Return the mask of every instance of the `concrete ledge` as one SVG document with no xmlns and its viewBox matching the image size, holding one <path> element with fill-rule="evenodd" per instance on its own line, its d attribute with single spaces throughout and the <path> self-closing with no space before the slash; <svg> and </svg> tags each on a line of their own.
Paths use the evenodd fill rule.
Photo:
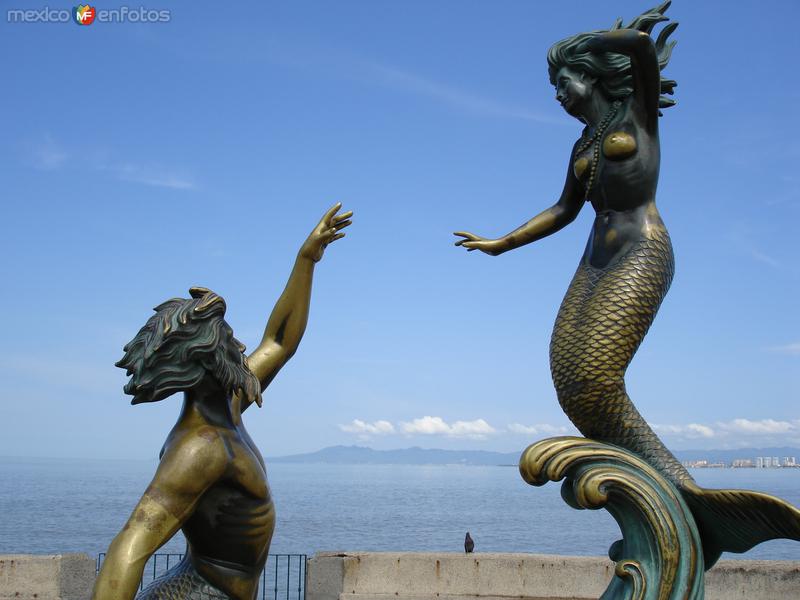
<svg viewBox="0 0 800 600">
<path fill-rule="evenodd" d="M 0 600 L 86 600 L 90 598 L 95 576 L 95 561 L 85 554 L 65 554 L 61 555 L 0 555 Z"/>
<path fill-rule="evenodd" d="M 603 557 L 589 557 L 493 553 L 467 555 L 462 553 L 325 553 L 316 554 L 308 563 L 307 600 L 387 600 L 392 597 L 402 600 L 427 600 L 445 597 L 449 600 L 496 600 L 512 598 L 523 600 L 595 600 L 601 596 L 614 572 L 614 563 Z M 723 560 L 706 574 L 706 600 L 770 600 L 800 598 L 800 561 L 749 561 Z"/>
<path fill-rule="evenodd" d="M 426 600 L 451 600 L 508 600 L 513 597 L 518 600 L 595 600 L 601 595 L 612 575 L 614 566 L 607 558 L 524 554 L 400 553 L 318 553 L 308 562 L 306 591 L 308 600 Z M 86 600 L 90 597 L 95 575 L 95 561 L 83 553 L 47 556 L 27 555 L 0 555 L 0 600 Z M 800 561 L 760 561 L 724 560 L 706 574 L 706 600 L 771 600 L 800 598 Z"/>
<path fill-rule="evenodd" d="M 739 560 L 720 560 L 706 575 L 706 600 L 737 600 L 800 599 L 800 561 L 761 561 Z"/>
</svg>

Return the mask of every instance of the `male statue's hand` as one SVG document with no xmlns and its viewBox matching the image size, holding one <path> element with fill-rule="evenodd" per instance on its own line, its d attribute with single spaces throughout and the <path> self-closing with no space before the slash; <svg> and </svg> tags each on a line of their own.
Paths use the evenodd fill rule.
<svg viewBox="0 0 800 600">
<path fill-rule="evenodd" d="M 354 212 L 350 211 L 341 214 L 337 214 L 343 205 L 339 202 L 329 209 L 312 231 L 302 246 L 299 252 L 300 256 L 311 260 L 317 263 L 322 257 L 325 249 L 327 245 L 345 236 L 340 230 L 348 226 L 352 223 L 351 218 Z"/>
</svg>

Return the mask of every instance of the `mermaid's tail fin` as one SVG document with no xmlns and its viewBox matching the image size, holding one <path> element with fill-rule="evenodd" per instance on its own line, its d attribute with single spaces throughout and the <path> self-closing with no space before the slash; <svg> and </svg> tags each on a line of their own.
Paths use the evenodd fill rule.
<svg viewBox="0 0 800 600">
<path fill-rule="evenodd" d="M 697 524 L 703 545 L 706 570 L 712 567 L 723 552 L 743 553 L 760 543 L 771 539 L 784 538 L 800 541 L 800 510 L 782 499 L 763 493 L 744 490 L 728 490 L 704 489 L 685 481 L 681 487 L 685 499 L 691 510 Z"/>
</svg>

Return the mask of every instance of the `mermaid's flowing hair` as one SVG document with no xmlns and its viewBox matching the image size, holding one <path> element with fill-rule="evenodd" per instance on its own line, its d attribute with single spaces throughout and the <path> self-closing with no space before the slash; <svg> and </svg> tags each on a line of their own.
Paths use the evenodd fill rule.
<svg viewBox="0 0 800 600">
<path fill-rule="evenodd" d="M 125 356 L 115 364 L 132 376 L 124 388 L 125 393 L 134 396 L 132 404 L 162 400 L 174 393 L 187 390 L 198 384 L 207 374 L 211 374 L 226 394 L 240 394 L 243 400 L 261 404 L 260 382 L 249 368 L 244 354 L 245 346 L 234 337 L 232 329 L 224 319 L 226 304 L 222 297 L 205 288 L 190 288 L 191 299 L 173 298 L 155 307 L 155 313 L 124 348 Z"/>
<path fill-rule="evenodd" d="M 596 78 L 600 87 L 609 99 L 621 99 L 633 93 L 633 86 L 630 57 L 621 54 L 605 52 L 601 53 L 581 52 L 577 50 L 581 44 L 604 30 L 577 34 L 556 43 L 549 49 L 547 57 L 550 82 L 555 85 L 558 71 L 565 66 L 584 72 Z M 623 29 L 634 29 L 650 35 L 656 24 L 670 20 L 664 14 L 672 0 L 668 0 L 657 7 L 647 10 L 623 27 L 620 17 L 608 31 Z M 655 43 L 659 67 L 661 71 L 667 66 L 676 42 L 666 40 L 678 26 L 678 22 L 671 22 L 662 29 Z M 659 108 L 669 108 L 676 102 L 663 94 L 673 95 L 677 81 L 661 77 L 661 95 L 659 101 Z"/>
</svg>

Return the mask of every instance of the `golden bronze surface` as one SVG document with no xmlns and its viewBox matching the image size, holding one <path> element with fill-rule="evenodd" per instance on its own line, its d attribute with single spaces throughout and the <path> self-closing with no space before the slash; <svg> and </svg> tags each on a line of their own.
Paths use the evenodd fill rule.
<svg viewBox="0 0 800 600">
<path fill-rule="evenodd" d="M 607 135 L 603 143 L 603 153 L 605 157 L 615 160 L 619 160 L 627 158 L 633 155 L 637 148 L 636 142 L 634 137 L 628 133 L 624 132 L 615 132 Z"/>
<path fill-rule="evenodd" d="M 574 173 L 577 179 L 581 179 L 586 170 L 589 165 L 589 161 L 587 157 L 581 157 L 576 160 L 574 164 Z"/>
<path fill-rule="evenodd" d="M 187 541 L 187 553 L 181 564 L 143 590 L 138 598 L 151 600 L 216 598 L 234 600 L 254 600 L 276 520 L 262 456 L 244 426 L 241 414 L 254 402 L 261 404 L 261 393 L 296 350 L 306 328 L 315 262 L 320 260 L 327 245 L 345 235 L 341 230 L 350 224 L 351 212 L 338 214 L 340 203 L 328 210 L 300 248 L 291 275 L 270 316 L 260 345 L 247 357 L 224 317 L 226 306 L 221 296 L 204 288 L 191 288 L 190 299 L 175 298 L 157 306 L 156 313 L 125 348 L 125 356 L 118 364 L 132 376 L 124 391 L 134 396 L 132 403 L 157 401 L 181 390 L 184 394 L 182 410 L 161 451 L 160 462 L 153 479 L 125 525 L 111 543 L 93 591 L 93 600 L 131 600 L 137 592 L 146 560 L 181 528 Z"/>
<path fill-rule="evenodd" d="M 569 157 L 566 179 L 558 202 L 508 234 L 492 240 L 466 231 L 458 231 L 456 245 L 495 256 L 549 236 L 574 221 L 587 200 L 596 213 L 584 254 L 559 309 L 550 344 L 550 369 L 561 407 L 584 436 L 622 447 L 643 458 L 679 488 L 696 519 L 703 543 L 706 568 L 712 566 L 723 551 L 742 552 L 765 540 L 782 537 L 800 540 L 800 510 L 782 500 L 755 492 L 700 489 L 641 416 L 628 395 L 624 379 L 627 368 L 652 323 L 673 279 L 674 264 L 671 240 L 655 203 L 660 163 L 659 116 L 675 102 L 663 94 L 671 95 L 677 82 L 661 77 L 675 43 L 668 40 L 678 23 L 666 23 L 655 41 L 650 35 L 656 25 L 669 20 L 664 14 L 671 2 L 665 2 L 635 18 L 625 28 L 619 19 L 610 30 L 581 33 L 556 43 L 548 52 L 549 75 L 562 108 L 585 126 Z"/>
<path fill-rule="evenodd" d="M 523 479 L 532 485 L 541 486 L 550 481 L 562 481 L 562 496 L 571 506 L 581 509 L 607 509 L 617 521 L 624 538 L 612 547 L 612 559 L 616 562 L 615 576 L 603 597 L 645 600 L 701 600 L 703 593 L 702 543 L 690 509 L 675 486 L 647 461 L 632 453 L 615 446 L 579 437 L 560 437 L 543 440 L 528 447 L 521 456 L 519 467 Z"/>
</svg>

